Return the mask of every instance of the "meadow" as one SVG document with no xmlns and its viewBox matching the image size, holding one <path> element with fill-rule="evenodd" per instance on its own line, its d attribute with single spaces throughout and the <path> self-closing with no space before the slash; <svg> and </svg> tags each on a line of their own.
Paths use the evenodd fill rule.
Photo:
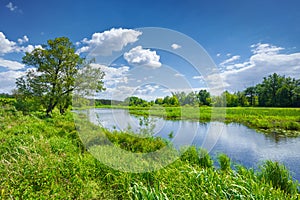
<svg viewBox="0 0 300 200">
<path fill-rule="evenodd" d="M 223 154 L 218 156 L 219 167 L 215 167 L 213 161 L 205 150 L 194 147 L 188 147 L 175 162 L 157 171 L 142 173 L 134 173 L 118 171 L 103 164 L 93 157 L 79 136 L 74 123 L 73 115 L 70 111 L 63 115 L 59 115 L 56 109 L 51 117 L 46 117 L 44 113 L 34 112 L 24 115 L 12 106 L 0 106 L 0 199 L 299 199 L 299 183 L 292 180 L 289 172 L 284 166 L 277 162 L 267 161 L 260 166 L 258 170 L 248 169 L 242 166 L 235 166 L 234 170 L 229 158 Z M 147 152 L 156 150 L 170 144 L 159 138 L 150 138 L 138 139 L 128 132 L 110 132 L 94 125 L 88 124 L 96 132 L 105 135 L 117 146 L 131 152 Z M 97 147 L 98 143 L 93 143 L 89 148 Z"/>
</svg>

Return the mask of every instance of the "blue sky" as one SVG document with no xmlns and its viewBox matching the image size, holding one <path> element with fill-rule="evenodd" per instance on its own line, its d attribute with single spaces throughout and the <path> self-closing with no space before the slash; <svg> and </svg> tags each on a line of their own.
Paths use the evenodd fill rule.
<svg viewBox="0 0 300 200">
<path fill-rule="evenodd" d="M 15 78 L 21 76 L 28 67 L 21 64 L 21 59 L 25 52 L 46 43 L 48 39 L 63 36 L 69 37 L 74 44 L 78 43 L 78 52 L 83 55 L 91 53 L 87 49 L 108 47 L 93 40 L 106 35 L 114 43 L 119 42 L 112 51 L 117 51 L 119 46 L 129 56 L 121 58 L 113 66 L 106 66 L 101 63 L 97 63 L 107 74 L 106 78 L 108 90 L 104 96 L 118 93 L 116 87 L 122 85 L 123 89 L 128 82 L 131 65 L 142 65 L 138 62 L 132 62 L 139 58 L 144 58 L 143 65 L 147 62 L 154 64 L 152 68 L 158 69 L 157 65 L 168 66 L 176 71 L 177 77 L 184 77 L 195 90 L 207 86 L 205 82 L 223 78 L 223 88 L 233 92 L 260 82 L 263 77 L 275 72 L 284 75 L 300 78 L 300 14 L 299 10 L 300 1 L 296 0 L 278 1 L 280 0 L 252 1 L 231 0 L 227 1 L 210 1 L 192 0 L 182 1 L 170 0 L 136 1 L 132 0 L 124 1 L 82 1 L 56 0 L 48 1 L 0 0 L 0 92 L 9 92 L 14 86 Z M 204 48 L 220 70 L 217 74 L 206 75 L 194 73 L 192 67 L 187 62 L 158 49 L 136 48 L 135 42 L 142 40 L 143 34 L 138 35 L 135 29 L 142 27 L 161 27 L 178 31 L 192 38 Z M 143 95 L 153 96 L 157 95 L 159 90 L 163 91 L 162 86 L 149 85 L 143 84 L 145 80 L 139 80 L 140 85 L 139 89 L 131 90 L 143 97 Z M 173 45 L 178 45 L 178 50 L 183 50 L 185 46 L 178 41 L 174 41 Z M 122 48 L 127 48 L 126 52 Z"/>
</svg>

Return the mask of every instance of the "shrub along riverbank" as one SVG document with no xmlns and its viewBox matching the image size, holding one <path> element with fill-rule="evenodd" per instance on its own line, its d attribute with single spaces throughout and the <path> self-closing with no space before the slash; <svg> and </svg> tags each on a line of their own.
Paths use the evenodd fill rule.
<svg viewBox="0 0 300 200">
<path fill-rule="evenodd" d="M 298 183 L 292 181 L 287 169 L 278 163 L 269 161 L 262 165 L 259 172 L 239 166 L 235 172 L 231 168 L 230 159 L 224 154 L 219 155 L 220 168 L 214 167 L 212 160 L 205 151 L 191 147 L 177 160 L 170 165 L 157 171 L 145 173 L 133 173 L 117 171 L 104 165 L 96 159 L 86 150 L 78 136 L 71 112 L 62 116 L 55 113 L 50 119 L 39 113 L 32 113 L 25 115 L 17 111 L 11 106 L 0 106 L 0 199 L 296 199 L 300 197 L 297 189 Z M 166 145 L 163 140 L 153 138 L 138 140 L 134 137 L 129 137 L 127 133 L 106 134 L 118 146 L 129 151 L 142 152 L 158 149 Z M 91 124 L 96 132 L 104 130 Z M 151 144 L 150 148 L 145 147 Z"/>
<path fill-rule="evenodd" d="M 222 107 L 160 107 L 154 106 L 152 107 L 129 107 L 129 111 L 131 114 L 149 116 L 149 115 L 162 117 L 167 119 L 171 119 L 178 120 L 178 119 L 195 120 L 202 122 L 215 121 L 223 121 L 226 123 L 232 123 L 230 122 L 240 123 L 249 127 L 257 130 L 264 133 L 276 133 L 280 135 L 293 136 L 300 136 L 300 108 L 272 108 L 250 107 L 232 107 L 228 108 Z"/>
</svg>

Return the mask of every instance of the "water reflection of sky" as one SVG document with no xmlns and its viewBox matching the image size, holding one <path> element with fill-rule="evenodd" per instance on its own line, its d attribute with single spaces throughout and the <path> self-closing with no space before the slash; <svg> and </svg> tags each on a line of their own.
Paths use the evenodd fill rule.
<svg viewBox="0 0 300 200">
<path fill-rule="evenodd" d="M 300 181 L 300 137 L 296 138 L 277 138 L 259 133 L 242 125 L 233 123 L 227 125 L 218 122 L 202 123 L 187 121 L 178 121 L 166 120 L 159 118 L 155 118 L 151 121 L 156 125 L 153 132 L 154 136 L 160 136 L 171 140 L 176 147 L 192 144 L 208 149 L 211 155 L 215 157 L 219 153 L 226 153 L 234 162 L 248 167 L 252 167 L 256 168 L 258 164 L 268 159 L 281 162 L 283 163 L 292 171 L 293 177 Z M 91 111 L 91 121 L 111 130 L 127 130 L 129 125 L 133 131 L 138 131 L 140 127 L 139 122 L 139 118 L 128 114 L 127 110 L 113 109 L 96 109 Z M 173 134 L 173 138 L 168 138 L 171 131 Z"/>
</svg>

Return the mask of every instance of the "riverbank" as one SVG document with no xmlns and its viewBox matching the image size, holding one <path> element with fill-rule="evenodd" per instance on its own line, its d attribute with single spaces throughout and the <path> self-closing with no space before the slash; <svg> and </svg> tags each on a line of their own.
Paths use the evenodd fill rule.
<svg viewBox="0 0 300 200">
<path fill-rule="evenodd" d="M 296 188 L 298 183 L 290 181 L 290 174 L 281 164 L 270 162 L 264 163 L 259 171 L 239 166 L 235 172 L 231 168 L 230 159 L 224 155 L 219 155 L 220 169 L 213 166 L 212 161 L 208 154 L 202 150 L 191 148 L 172 164 L 157 171 L 144 173 L 138 173 L 122 172 L 108 167 L 94 158 L 82 143 L 75 128 L 73 117 L 70 112 L 63 116 L 54 113 L 52 118 L 47 118 L 41 113 L 31 113 L 25 116 L 11 107 L 4 108 L 0 107 L 0 174 L 0 199 L 53 199 L 57 198 L 66 199 L 164 199 L 191 199 L 195 198 L 208 199 L 233 199 L 237 198 L 254 199 L 295 199 L 300 198 Z M 126 133 L 110 133 L 94 125 L 90 124 L 95 132 L 103 132 L 115 145 L 128 151 L 141 152 L 153 151 L 166 145 L 162 140 L 145 139 L 137 141 L 136 137 L 131 137 Z"/>
<path fill-rule="evenodd" d="M 258 131 L 266 134 L 270 133 L 285 136 L 292 136 L 290 137 L 300 136 L 300 108 L 272 108 L 250 107 L 230 107 L 226 108 L 218 107 L 158 107 L 154 106 L 152 107 L 123 107 L 124 109 L 128 109 L 131 114 L 143 116 L 155 116 L 162 117 L 166 119 L 178 120 L 182 119 L 187 120 L 193 120 L 203 122 L 215 121 L 219 121 L 229 123 L 233 122 L 242 124 L 250 128 L 252 128 Z M 122 108 L 122 107 L 116 107 L 112 106 L 111 108 Z"/>
</svg>

